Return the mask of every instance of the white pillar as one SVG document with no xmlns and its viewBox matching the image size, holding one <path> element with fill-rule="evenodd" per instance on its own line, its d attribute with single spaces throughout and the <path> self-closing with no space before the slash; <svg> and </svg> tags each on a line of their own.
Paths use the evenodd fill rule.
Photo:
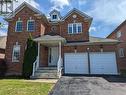
<svg viewBox="0 0 126 95">
<path fill-rule="evenodd" d="M 37 64 L 37 68 L 39 68 L 40 56 L 40 43 L 38 41 L 38 55 Z"/>
<path fill-rule="evenodd" d="M 59 59 L 61 56 L 61 42 L 59 42 Z"/>
</svg>

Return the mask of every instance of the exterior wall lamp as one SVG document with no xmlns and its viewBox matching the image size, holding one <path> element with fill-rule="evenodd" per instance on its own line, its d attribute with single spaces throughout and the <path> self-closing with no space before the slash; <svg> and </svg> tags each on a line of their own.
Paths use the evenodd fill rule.
<svg viewBox="0 0 126 95">
<path fill-rule="evenodd" d="M 77 46 L 74 46 L 74 52 L 77 53 Z"/>
<path fill-rule="evenodd" d="M 103 45 L 100 45 L 100 51 L 103 52 Z"/>
</svg>

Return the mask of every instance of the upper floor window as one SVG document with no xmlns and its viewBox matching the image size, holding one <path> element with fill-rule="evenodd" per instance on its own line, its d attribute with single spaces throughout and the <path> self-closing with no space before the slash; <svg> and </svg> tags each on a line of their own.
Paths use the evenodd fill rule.
<svg viewBox="0 0 126 95">
<path fill-rule="evenodd" d="M 15 31 L 18 32 L 22 32 L 23 28 L 23 22 L 21 21 L 16 21 L 16 26 Z"/>
<path fill-rule="evenodd" d="M 124 49 L 123 48 L 119 48 L 118 53 L 119 53 L 119 57 L 124 57 L 125 56 L 124 51 Z"/>
<path fill-rule="evenodd" d="M 35 21 L 33 20 L 28 20 L 27 23 L 27 31 L 35 31 Z"/>
<path fill-rule="evenodd" d="M 121 37 L 121 32 L 119 30 L 116 35 L 118 39 L 119 38 Z"/>
<path fill-rule="evenodd" d="M 52 15 L 52 19 L 55 20 L 57 19 L 57 15 Z"/>
<path fill-rule="evenodd" d="M 72 24 L 68 24 L 68 34 L 77 34 L 82 32 L 82 24 L 80 23 L 70 23 Z"/>
<path fill-rule="evenodd" d="M 20 45 L 14 45 L 13 48 L 12 61 L 13 62 L 19 62 L 20 52 Z"/>
</svg>

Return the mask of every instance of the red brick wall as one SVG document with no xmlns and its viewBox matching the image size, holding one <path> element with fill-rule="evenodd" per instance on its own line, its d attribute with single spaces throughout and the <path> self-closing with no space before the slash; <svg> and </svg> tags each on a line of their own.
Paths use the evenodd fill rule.
<svg viewBox="0 0 126 95">
<path fill-rule="evenodd" d="M 27 7 L 26 7 L 22 9 L 19 13 L 14 16 L 16 17 L 13 17 L 12 21 L 9 21 L 8 34 L 7 40 L 6 53 L 6 61 L 8 65 L 8 72 L 10 73 L 12 72 L 14 74 L 21 74 L 22 70 L 22 66 L 24 54 L 25 49 L 27 40 L 29 36 L 30 33 L 33 37 L 36 37 L 42 34 L 44 34 L 43 31 L 44 33 L 45 29 L 41 19 L 34 16 L 35 13 L 36 15 L 36 13 L 32 11 L 32 10 Z M 16 63 L 12 62 L 12 57 L 13 47 L 16 43 L 17 41 L 21 47 L 20 61 Z M 32 17 L 33 20 L 35 20 L 35 31 L 33 32 L 28 32 L 27 29 L 27 20 L 31 19 L 28 17 Z M 16 22 L 17 21 L 19 17 L 20 17 L 20 18 L 23 22 L 23 31 L 21 32 L 15 32 L 15 28 Z"/>
<path fill-rule="evenodd" d="M 84 22 L 84 17 L 80 16 L 79 14 L 75 13 L 72 13 L 69 17 L 65 19 L 66 20 L 62 22 L 61 27 L 61 33 L 60 31 L 61 36 L 62 36 L 68 40 L 66 41 L 88 41 L 89 39 L 89 22 L 85 21 Z M 68 24 L 70 23 L 74 23 L 74 21 L 77 23 L 82 23 L 82 33 L 78 34 L 68 34 Z M 78 16 L 74 19 L 73 16 L 75 14 Z"/>
<path fill-rule="evenodd" d="M 108 38 L 115 39 L 117 39 L 123 43 L 118 44 L 117 47 L 117 52 L 118 52 L 119 48 L 124 48 L 124 51 L 125 57 L 119 57 L 119 54 L 117 53 L 117 57 L 119 62 L 119 68 L 122 69 L 126 69 L 126 23 L 122 24 L 118 27 L 119 28 L 115 30 L 112 34 L 108 36 Z M 118 37 L 116 36 L 118 31 L 122 32 L 121 33 L 121 37 L 120 38 L 116 38 Z"/>
</svg>

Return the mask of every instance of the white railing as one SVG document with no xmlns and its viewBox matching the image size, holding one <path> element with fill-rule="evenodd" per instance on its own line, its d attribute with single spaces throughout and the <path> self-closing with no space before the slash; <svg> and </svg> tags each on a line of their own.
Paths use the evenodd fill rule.
<svg viewBox="0 0 126 95">
<path fill-rule="evenodd" d="M 38 56 L 33 64 L 33 67 L 32 76 L 36 75 L 35 74 L 35 72 L 38 68 Z"/>
<path fill-rule="evenodd" d="M 57 74 L 59 78 L 61 77 L 62 73 L 62 66 L 63 62 L 61 57 L 59 57 L 57 65 Z"/>
</svg>

